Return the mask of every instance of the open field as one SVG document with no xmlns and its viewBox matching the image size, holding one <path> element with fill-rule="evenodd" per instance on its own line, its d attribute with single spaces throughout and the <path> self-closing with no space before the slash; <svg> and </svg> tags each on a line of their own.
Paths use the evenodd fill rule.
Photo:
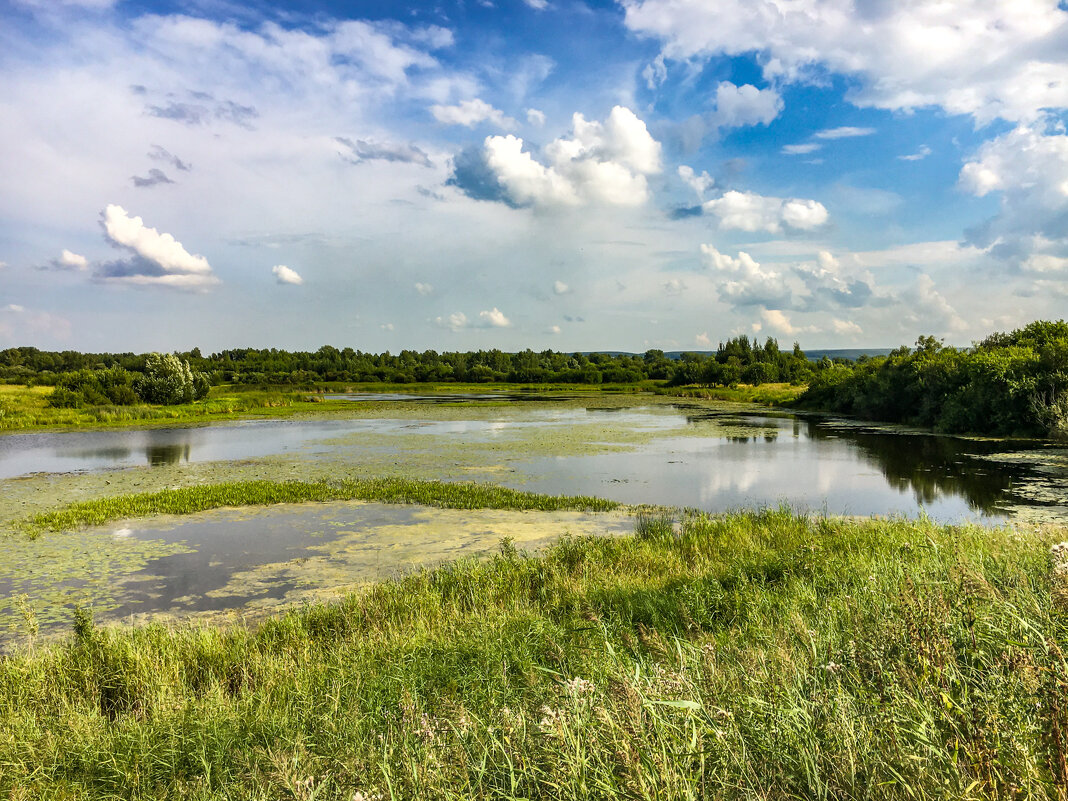
<svg viewBox="0 0 1068 801">
<path fill-rule="evenodd" d="M 1068 724 L 1065 589 L 1052 569 L 1049 546 L 1066 531 L 944 527 L 924 521 L 850 521 L 770 512 L 643 519 L 634 537 L 567 539 L 534 558 L 518 554 L 506 543 L 492 561 L 463 561 L 374 586 L 337 604 L 294 611 L 256 628 L 94 628 L 84 613 L 69 643 L 26 647 L 0 664 L 0 793 L 13 798 L 612 798 L 1062 798 L 1068 785 L 1064 733 Z"/>
</svg>

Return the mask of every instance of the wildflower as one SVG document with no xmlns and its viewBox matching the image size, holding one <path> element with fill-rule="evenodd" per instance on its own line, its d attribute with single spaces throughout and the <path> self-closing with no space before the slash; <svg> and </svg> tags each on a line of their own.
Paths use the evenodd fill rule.
<svg viewBox="0 0 1068 801">
<path fill-rule="evenodd" d="M 592 692 L 594 688 L 593 683 L 580 677 L 574 677 L 566 683 L 567 693 L 573 697 L 580 697 Z"/>
</svg>

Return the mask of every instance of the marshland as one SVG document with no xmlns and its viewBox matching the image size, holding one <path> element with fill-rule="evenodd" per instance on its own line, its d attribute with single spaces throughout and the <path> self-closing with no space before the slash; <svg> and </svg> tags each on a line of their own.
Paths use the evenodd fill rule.
<svg viewBox="0 0 1068 801">
<path fill-rule="evenodd" d="M 1066 785 L 1068 569 L 1058 543 L 1068 538 L 1068 451 L 1056 436 L 1056 408 L 1001 430 L 952 435 L 935 418 L 871 420 L 819 411 L 804 400 L 848 387 L 857 405 L 865 375 L 917 381 L 963 363 L 957 397 L 979 392 L 968 357 L 922 343 L 873 363 L 806 362 L 805 381 L 743 384 L 714 357 L 675 360 L 681 379 L 634 376 L 631 384 L 367 384 L 324 381 L 294 388 L 252 388 L 205 375 L 201 398 L 93 404 L 91 394 L 120 385 L 144 390 L 140 372 L 113 364 L 49 384 L 4 386 L 6 433 L 0 439 L 0 645 L 0 790 L 14 798 L 917 798 L 1062 797 Z M 784 378 L 765 366 L 748 374 Z"/>
</svg>

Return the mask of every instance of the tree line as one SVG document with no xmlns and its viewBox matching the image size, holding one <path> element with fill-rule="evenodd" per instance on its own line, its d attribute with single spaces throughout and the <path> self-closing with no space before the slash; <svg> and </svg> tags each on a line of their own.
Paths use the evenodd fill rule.
<svg viewBox="0 0 1068 801">
<path fill-rule="evenodd" d="M 275 349 L 228 349 L 204 357 L 198 349 L 172 354 L 195 374 L 203 374 L 209 384 L 310 387 L 323 382 L 380 383 L 405 383 L 630 384 L 652 381 L 676 385 L 694 384 L 724 385 L 782 382 L 804 383 L 819 366 L 809 361 L 796 343 L 792 351 L 781 351 L 773 338 L 762 343 L 742 336 L 721 343 L 715 354 L 685 353 L 678 359 L 669 358 L 662 350 L 648 350 L 644 354 L 566 353 L 549 350 L 508 353 L 496 349 L 468 352 L 406 351 L 376 354 L 325 345 L 314 352 L 292 352 Z M 0 351 L 0 382 L 72 387 L 72 374 L 80 374 L 78 382 L 88 388 L 85 397 L 128 397 L 121 384 L 135 389 L 136 374 L 144 374 L 151 354 L 84 354 L 72 351 L 50 352 L 24 346 Z M 86 373 L 101 374 L 95 388 Z"/>
<path fill-rule="evenodd" d="M 806 407 L 843 413 L 861 418 L 928 427 L 946 433 L 976 433 L 996 435 L 1068 436 L 1068 323 L 1037 321 L 1009 333 L 995 333 L 966 349 L 948 347 L 930 335 L 918 338 L 915 348 L 902 347 L 883 357 L 857 359 L 856 364 L 836 363 L 816 372 L 798 403 Z"/>
</svg>

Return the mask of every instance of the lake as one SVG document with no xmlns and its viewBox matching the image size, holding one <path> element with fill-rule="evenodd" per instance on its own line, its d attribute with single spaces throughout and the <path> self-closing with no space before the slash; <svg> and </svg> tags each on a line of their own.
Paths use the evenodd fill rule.
<svg viewBox="0 0 1068 801">
<path fill-rule="evenodd" d="M 938 521 L 995 524 L 1016 520 L 1065 520 L 1065 471 L 1058 469 L 1064 452 L 1045 443 L 961 439 L 731 405 L 644 396 L 534 397 L 522 404 L 487 395 L 397 396 L 380 396 L 359 416 L 241 422 L 186 428 L 26 433 L 0 436 L 0 511 L 6 520 L 85 497 L 211 481 L 378 475 L 488 481 L 528 491 L 601 496 L 629 504 L 653 504 L 713 511 L 776 504 L 826 514 L 927 516 Z M 490 553 L 503 537 L 514 536 L 522 547 L 536 547 L 565 532 L 615 534 L 631 530 L 625 515 L 464 512 L 363 504 L 316 504 L 206 513 L 189 517 L 130 521 L 99 529 L 45 536 L 33 543 L 5 540 L 0 589 L 0 628 L 18 631 L 28 602 L 45 629 L 64 627 L 74 604 L 91 604 L 103 620 L 265 610 L 330 596 L 355 584 L 460 556 Z"/>
</svg>

